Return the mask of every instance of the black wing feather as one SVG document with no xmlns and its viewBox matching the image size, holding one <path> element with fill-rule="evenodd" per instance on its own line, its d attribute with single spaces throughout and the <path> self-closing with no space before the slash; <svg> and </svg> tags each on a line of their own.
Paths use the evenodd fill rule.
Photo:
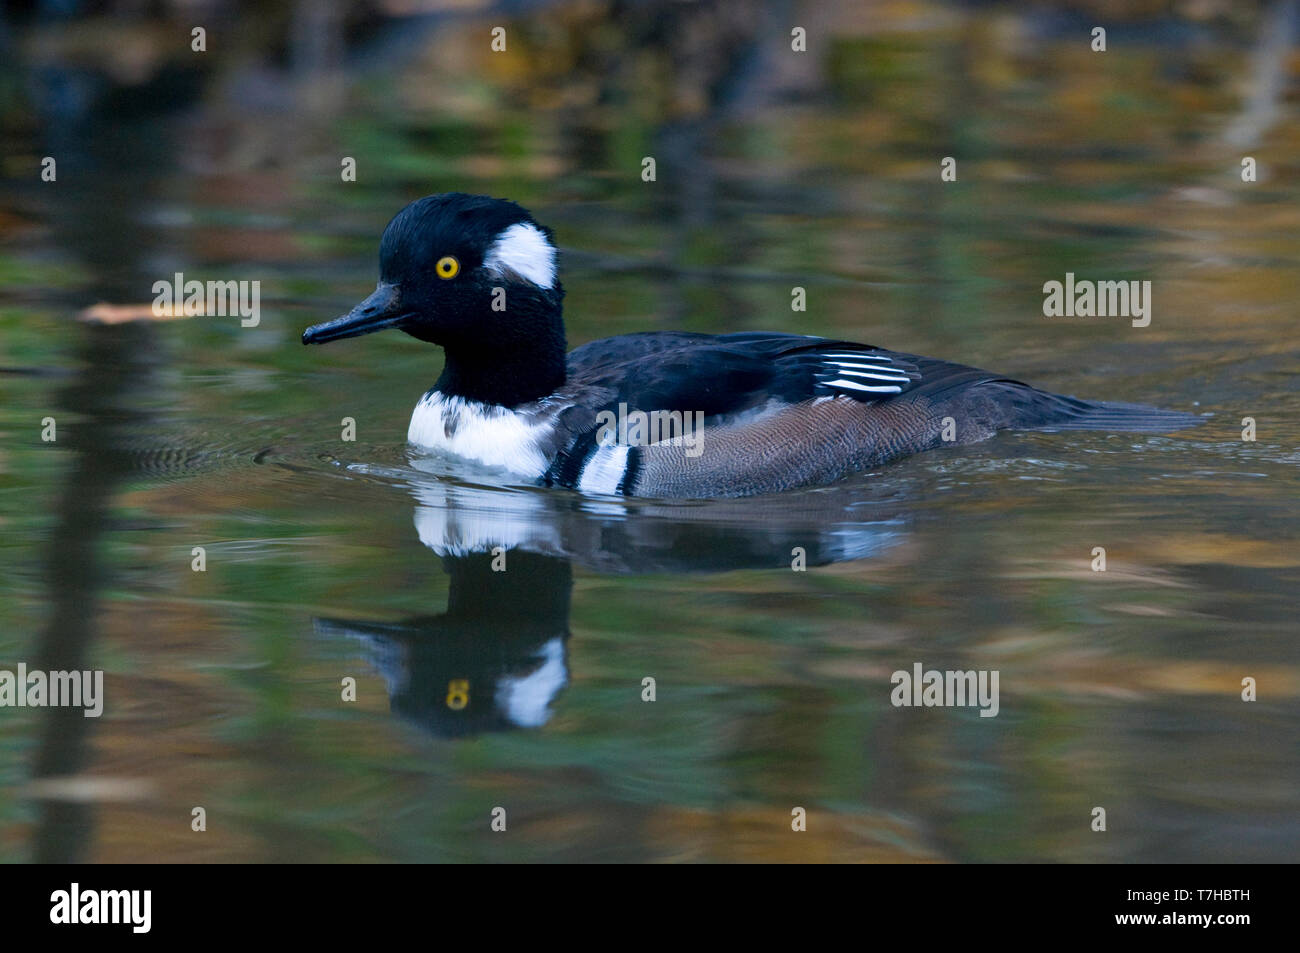
<svg viewBox="0 0 1300 953">
<path fill-rule="evenodd" d="M 569 356 L 569 380 L 602 389 L 608 396 L 606 408 L 626 403 L 628 410 L 702 412 L 708 417 L 734 413 L 766 404 L 770 399 L 793 404 L 818 397 L 845 396 L 861 401 L 881 400 L 911 390 L 924 378 L 914 358 L 867 345 L 818 337 L 757 332 L 715 336 L 680 332 L 650 332 L 605 339 L 580 347 Z"/>
</svg>

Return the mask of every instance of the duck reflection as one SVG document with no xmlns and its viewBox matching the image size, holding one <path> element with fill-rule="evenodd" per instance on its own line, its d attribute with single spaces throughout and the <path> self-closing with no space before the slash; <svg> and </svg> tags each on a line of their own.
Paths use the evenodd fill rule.
<svg viewBox="0 0 1300 953">
<path fill-rule="evenodd" d="M 444 567 L 451 580 L 446 613 L 391 622 L 316 619 L 318 633 L 354 637 L 363 643 L 368 660 L 385 679 L 393 711 L 439 736 L 456 736 L 516 727 L 537 727 L 549 720 L 551 703 L 568 681 L 567 656 L 572 569 L 566 559 L 518 550 L 444 556 Z"/>
<path fill-rule="evenodd" d="M 417 502 L 413 519 L 421 542 L 440 556 L 450 581 L 446 612 L 391 621 L 319 618 L 314 621 L 319 635 L 360 640 L 367 660 L 386 680 L 393 712 L 437 736 L 450 737 L 545 725 L 569 677 L 567 649 L 574 564 L 602 573 L 685 573 L 819 565 L 871 557 L 899 542 L 904 522 L 853 491 L 830 489 L 786 499 L 674 503 L 593 499 L 563 492 L 482 486 L 431 478 L 409 484 Z"/>
</svg>

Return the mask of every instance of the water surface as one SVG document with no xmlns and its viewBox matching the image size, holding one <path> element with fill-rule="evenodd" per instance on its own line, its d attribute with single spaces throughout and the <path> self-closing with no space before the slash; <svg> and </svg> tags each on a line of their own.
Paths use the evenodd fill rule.
<svg viewBox="0 0 1300 953">
<path fill-rule="evenodd" d="M 1284 861 L 1298 849 L 1300 397 L 1297 393 L 1300 133 L 1285 99 L 1271 113 L 1244 95 L 1295 59 L 1270 67 L 1267 23 L 1258 12 L 1114 24 L 1112 50 L 1093 55 L 1067 15 L 920 5 L 919 12 L 737 5 L 713 19 L 686 5 L 547 5 L 508 23 L 514 52 L 493 60 L 473 14 L 364 24 L 330 57 L 241 31 L 239 51 L 215 51 L 198 67 L 140 23 L 110 22 L 75 43 L 57 25 L 16 22 L 4 71 L 0 264 L 0 664 L 105 670 L 106 714 L 0 709 L 0 858 L 104 861 L 745 860 L 926 861 Z M 441 368 L 438 350 L 395 333 L 306 350 L 300 330 L 344 311 L 374 286 L 379 231 L 405 201 L 448 188 L 511 196 L 558 232 L 571 345 L 636 329 L 785 330 L 847 338 L 985 367 L 1059 392 L 1197 411 L 1206 424 L 1180 435 L 1019 434 L 919 456 L 826 489 L 737 502 L 610 501 L 510 485 L 405 447 L 408 413 Z M 262 281 L 261 324 L 214 318 L 101 325 L 76 317 L 90 303 L 148 304 L 154 280 L 186 277 Z M 891 706 L 891 674 L 915 665 L 1000 672 L 1000 714 Z M 1041 286 L 1066 275 L 1153 282 L 1153 320 L 1043 318 Z M 788 52 L 790 16 L 814 29 L 808 54 Z M 128 38 L 142 51 L 132 72 L 109 54 Z M 942 156 L 958 156 L 958 182 L 938 181 Z M 58 156 L 58 182 L 39 182 L 44 155 Z M 1258 157 L 1259 181 L 1241 182 L 1244 154 Z M 357 158 L 358 181 L 340 181 L 340 157 Z M 790 831 L 791 808 L 808 809 L 808 831 Z M 657 181 L 640 180 L 643 156 L 658 157 Z M 507 833 L 488 828 L 496 806 L 507 808 Z M 206 808 L 208 831 L 190 831 L 193 807 Z M 807 289 L 807 311 L 791 311 L 792 287 Z"/>
</svg>

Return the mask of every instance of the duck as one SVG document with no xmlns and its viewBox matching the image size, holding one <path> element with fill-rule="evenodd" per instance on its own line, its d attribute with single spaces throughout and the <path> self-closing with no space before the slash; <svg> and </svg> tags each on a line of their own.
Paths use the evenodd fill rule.
<svg viewBox="0 0 1300 953">
<path fill-rule="evenodd" d="M 379 279 L 374 291 L 350 312 L 304 330 L 302 344 L 315 346 L 392 328 L 444 349 L 442 375 L 417 402 L 407 430 L 409 444 L 499 470 L 525 482 L 598 496 L 701 499 L 750 496 L 826 486 L 927 450 L 982 442 L 1002 430 L 1172 433 L 1200 422 L 1196 415 L 1140 405 L 1062 396 L 979 368 L 846 340 L 783 332 L 699 333 L 669 330 L 622 334 L 567 349 L 557 246 L 553 231 L 511 200 L 454 192 L 423 197 L 403 207 L 384 229 L 379 246 Z"/>
</svg>

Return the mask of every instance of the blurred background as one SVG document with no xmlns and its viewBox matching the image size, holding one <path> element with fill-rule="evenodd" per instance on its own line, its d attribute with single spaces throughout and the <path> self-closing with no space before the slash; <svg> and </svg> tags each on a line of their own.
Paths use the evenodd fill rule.
<svg viewBox="0 0 1300 953">
<path fill-rule="evenodd" d="M 954 861 L 1284 861 L 1300 849 L 1298 566 L 1300 155 L 1297 2 L 1181 2 L 440 2 L 53 2 L 5 5 L 0 35 L 0 667 L 105 669 L 106 712 L 0 709 L 0 859 L 107 861 L 715 860 Z M 440 351 L 394 333 L 308 351 L 301 329 L 345 311 L 374 286 L 381 228 L 406 201 L 446 189 L 512 197 L 557 231 L 571 345 L 632 330 L 782 330 L 841 337 L 982 366 L 1059 392 L 1201 412 L 1208 423 L 1183 435 L 1019 434 L 921 456 L 828 490 L 725 504 L 613 504 L 507 486 L 410 456 L 404 438 L 411 407 L 440 371 Z M 261 281 L 261 324 L 241 329 L 238 319 L 136 320 L 175 271 L 193 279 Z M 1001 671 L 1001 713 L 891 707 L 890 672 L 924 666 Z M 1043 318 L 1042 284 L 1065 275 L 1153 282 L 1153 320 Z M 513 569 L 494 575 L 484 553 L 508 540 Z M 792 807 L 809 810 L 808 832 L 790 832 Z M 494 806 L 508 809 L 508 832 L 489 831 Z M 809 571 L 790 571 L 794 546 L 809 551 Z M 942 157 L 957 158 L 957 181 L 940 182 Z M 340 701 L 342 678 L 357 679 L 357 702 Z M 1108 572 L 1091 571 L 1094 546 L 1108 550 Z M 1090 830 L 1093 807 L 1107 808 L 1107 832 Z M 1259 701 L 1240 700 L 1246 676 L 1258 679 Z M 807 311 L 791 312 L 793 286 L 807 289 Z M 357 421 L 356 442 L 340 441 L 342 417 Z"/>
</svg>

